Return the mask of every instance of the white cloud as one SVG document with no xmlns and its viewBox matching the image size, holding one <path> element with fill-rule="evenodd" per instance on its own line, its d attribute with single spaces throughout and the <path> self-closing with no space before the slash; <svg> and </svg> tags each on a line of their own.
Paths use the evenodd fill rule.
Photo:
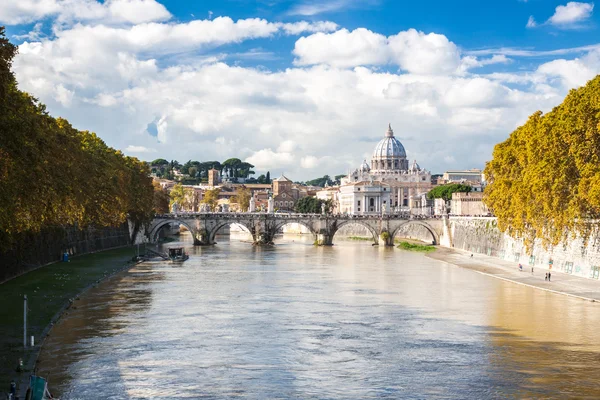
<svg viewBox="0 0 600 400">
<path fill-rule="evenodd" d="M 583 85 L 588 81 L 600 73 L 600 50 L 595 50 L 580 58 L 576 58 L 572 60 L 559 59 L 548 62 L 541 65 L 537 68 L 537 74 L 542 76 L 547 80 L 558 79 L 561 87 L 566 90 Z"/>
<path fill-rule="evenodd" d="M 290 15 L 294 15 L 311 16 L 323 13 L 335 11 L 346 7 L 351 4 L 351 0 L 322 0 L 316 1 L 305 2 L 297 5 L 291 9 L 288 13 Z"/>
<path fill-rule="evenodd" d="M 592 15 L 594 7 L 594 3 L 573 2 L 569 2 L 565 5 L 560 5 L 555 8 L 555 12 L 544 24 L 538 24 L 533 16 L 530 16 L 526 25 L 527 28 L 533 28 L 545 25 L 551 25 L 560 28 L 578 28 L 582 22 L 589 19 Z"/>
<path fill-rule="evenodd" d="M 154 149 L 141 146 L 130 145 L 125 148 L 125 152 L 130 153 L 154 153 L 157 151 Z"/>
<path fill-rule="evenodd" d="M 294 62 L 298 65 L 305 65 L 326 64 L 338 67 L 347 67 L 375 65 L 394 64 L 407 72 L 421 74 L 447 74 L 457 72 L 461 62 L 460 52 L 455 44 L 451 42 L 443 35 L 432 33 L 427 34 L 412 29 L 387 37 L 363 28 L 358 28 L 352 31 L 342 29 L 332 33 L 317 33 L 297 40 L 293 53 L 297 57 Z"/>
<path fill-rule="evenodd" d="M 310 169 L 314 168 L 319 165 L 319 160 L 318 158 L 314 156 L 308 155 L 309 156 L 302 157 L 301 160 L 301 167 L 306 169 Z"/>
<path fill-rule="evenodd" d="M 289 166 L 295 162 L 295 158 L 292 154 L 285 152 L 281 153 L 272 151 L 272 148 L 266 148 L 255 152 L 249 157 L 247 157 L 245 161 L 255 166 L 255 168 L 263 171 L 276 169 Z"/>
<path fill-rule="evenodd" d="M 139 23 L 155 21 L 162 21 L 170 19 L 171 15 L 163 5 L 154 0 L 108 0 L 101 2 L 94 0 L 4 0 L 3 5 L 0 9 L 0 23 L 12 25 L 31 22 L 48 17 L 55 17 L 62 23 L 73 21 L 98 21 L 106 23 Z"/>
<path fill-rule="evenodd" d="M 594 7 L 593 3 L 570 2 L 563 6 L 557 6 L 554 15 L 549 18 L 548 22 L 555 25 L 571 24 L 582 21 L 591 17 Z"/>
<path fill-rule="evenodd" d="M 183 23 L 140 23 L 129 26 L 83 23 L 59 28 L 54 36 L 22 44 L 13 65 L 21 87 L 47 104 L 51 114 L 67 117 L 76 127 L 95 131 L 110 145 L 143 156 L 153 151 L 167 159 L 223 160 L 234 156 L 254 164 L 258 174 L 271 170 L 272 175 L 284 170 L 291 179 L 300 180 L 341 173 L 368 157 L 390 121 L 412 160 L 416 157 L 422 166 L 437 172 L 449 167 L 448 154 L 455 158 L 456 168 L 482 166 L 494 146 L 537 109 L 547 110 L 559 103 L 569 88 L 580 85 L 600 70 L 599 50 L 579 48 L 580 56 L 575 59 L 559 59 L 517 72 L 500 72 L 476 75 L 470 72 L 473 68 L 510 63 L 511 49 L 486 49 L 477 54 L 464 53 L 445 36 L 409 30 L 388 37 L 365 29 L 312 34 L 297 41 L 295 48 L 298 66 L 272 70 L 227 64 L 228 57 L 202 53 L 203 49 L 260 37 L 269 38 L 296 32 L 332 28 L 311 23 L 288 26 L 259 19 L 233 20 L 221 16 L 212 20 Z M 398 65 L 402 71 L 385 71 L 374 65 Z"/>
<path fill-rule="evenodd" d="M 331 34 L 317 33 L 297 40 L 293 52 L 298 58 L 294 62 L 299 65 L 327 64 L 342 67 L 350 67 L 360 65 L 375 65 L 386 64 L 390 58 L 386 37 L 363 28 L 359 28 L 351 32 L 343 28 Z"/>
</svg>

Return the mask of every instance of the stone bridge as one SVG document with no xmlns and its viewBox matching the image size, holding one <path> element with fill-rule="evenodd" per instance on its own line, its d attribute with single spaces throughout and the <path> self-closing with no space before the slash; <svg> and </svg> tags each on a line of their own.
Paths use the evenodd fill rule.
<svg viewBox="0 0 600 400">
<path fill-rule="evenodd" d="M 147 235 L 150 241 L 155 242 L 161 229 L 168 224 L 179 224 L 185 226 L 193 236 L 195 245 L 208 245 L 215 244 L 215 236 L 220 229 L 231 224 L 237 224 L 243 226 L 252 236 L 254 244 L 272 244 L 275 236 L 285 225 L 293 223 L 299 224 L 307 228 L 314 237 L 316 245 L 332 245 L 334 236 L 339 229 L 348 224 L 356 224 L 364 226 L 371 233 L 374 244 L 393 246 L 395 234 L 412 225 L 418 225 L 426 229 L 430 235 L 432 244 L 439 244 L 444 229 L 445 219 L 439 218 L 423 218 L 402 214 L 353 216 L 349 215 L 291 214 L 257 213 L 180 213 L 157 215 L 147 230 Z"/>
</svg>

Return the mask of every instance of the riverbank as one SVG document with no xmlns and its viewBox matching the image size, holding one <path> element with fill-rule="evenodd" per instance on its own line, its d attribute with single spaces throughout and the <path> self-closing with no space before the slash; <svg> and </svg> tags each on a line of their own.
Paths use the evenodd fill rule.
<svg viewBox="0 0 600 400">
<path fill-rule="evenodd" d="M 69 306 L 71 301 L 94 285 L 112 275 L 133 265 L 131 261 L 136 248 L 128 246 L 121 248 L 74 257 L 69 263 L 60 262 L 48 265 L 19 276 L 0 285 L 0 302 L 3 306 L 0 310 L 0 375 L 1 394 L 7 388 L 10 381 L 26 382 L 33 369 L 44 338 L 49 331 L 52 325 Z M 29 346 L 31 335 L 35 340 L 35 346 L 23 350 L 23 297 L 26 293 L 28 300 L 27 339 Z M 19 359 L 23 360 L 25 372 L 20 373 L 16 372 Z"/>
<path fill-rule="evenodd" d="M 471 258 L 471 253 L 456 249 L 438 246 L 437 251 L 427 254 L 427 257 L 446 262 L 456 266 L 469 269 L 485 275 L 511 282 L 559 294 L 575 297 L 584 300 L 600 302 L 600 281 L 578 277 L 552 270 L 550 283 L 544 279 L 548 270 L 543 268 L 534 268 L 533 274 L 530 266 L 523 265 L 523 271 L 518 270 L 518 263 L 503 260 L 475 253 Z"/>
</svg>

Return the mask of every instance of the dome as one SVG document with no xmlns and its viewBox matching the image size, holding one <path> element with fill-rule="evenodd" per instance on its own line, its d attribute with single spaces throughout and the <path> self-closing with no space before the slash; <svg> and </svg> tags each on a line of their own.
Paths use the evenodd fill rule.
<svg viewBox="0 0 600 400">
<path fill-rule="evenodd" d="M 405 150 L 403 146 L 394 136 L 393 131 L 390 124 L 384 138 L 378 143 L 373 154 L 373 158 L 406 158 L 406 154 Z"/>
<path fill-rule="evenodd" d="M 370 167 L 366 160 L 365 159 L 359 168 L 359 171 L 363 172 L 367 172 L 370 171 Z"/>
</svg>

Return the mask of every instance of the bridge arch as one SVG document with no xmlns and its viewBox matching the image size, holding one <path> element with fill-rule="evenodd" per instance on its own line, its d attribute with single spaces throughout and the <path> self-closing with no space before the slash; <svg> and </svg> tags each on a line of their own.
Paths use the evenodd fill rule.
<svg viewBox="0 0 600 400">
<path fill-rule="evenodd" d="M 195 229 L 193 228 L 187 223 L 183 220 L 173 218 L 169 219 L 160 220 L 155 224 L 151 228 L 149 234 L 149 240 L 152 242 L 156 242 L 159 231 L 167 224 L 176 224 L 185 226 L 194 237 Z"/>
<path fill-rule="evenodd" d="M 296 224 L 301 225 L 308 229 L 311 234 L 315 237 L 316 240 L 317 236 L 317 233 L 314 228 L 311 224 L 307 222 L 302 220 L 298 220 L 294 219 L 295 220 L 285 220 L 280 222 L 275 225 L 274 230 L 274 234 L 275 234 L 286 225 L 292 224 Z"/>
<path fill-rule="evenodd" d="M 211 229 L 208 233 L 208 244 L 214 244 L 216 235 L 220 229 L 226 226 L 230 226 L 236 224 L 242 226 L 250 235 L 254 236 L 253 229 L 247 222 L 240 220 L 230 220 L 221 222 Z"/>
<path fill-rule="evenodd" d="M 416 225 L 424 227 L 428 231 L 431 236 L 432 244 L 439 245 L 440 241 L 439 236 L 435 229 L 428 224 L 427 222 L 418 220 L 409 220 L 399 225 L 392 233 L 391 236 L 392 244 L 396 235 L 401 229 L 410 225 Z"/>
<path fill-rule="evenodd" d="M 367 222 L 363 221 L 360 219 L 350 219 L 346 220 L 340 222 L 336 224 L 335 228 L 330 231 L 330 235 L 332 242 L 335 235 L 339 229 L 346 225 L 353 224 L 360 225 L 368 229 L 372 236 L 375 244 L 378 244 L 379 240 L 379 231 Z"/>
</svg>

